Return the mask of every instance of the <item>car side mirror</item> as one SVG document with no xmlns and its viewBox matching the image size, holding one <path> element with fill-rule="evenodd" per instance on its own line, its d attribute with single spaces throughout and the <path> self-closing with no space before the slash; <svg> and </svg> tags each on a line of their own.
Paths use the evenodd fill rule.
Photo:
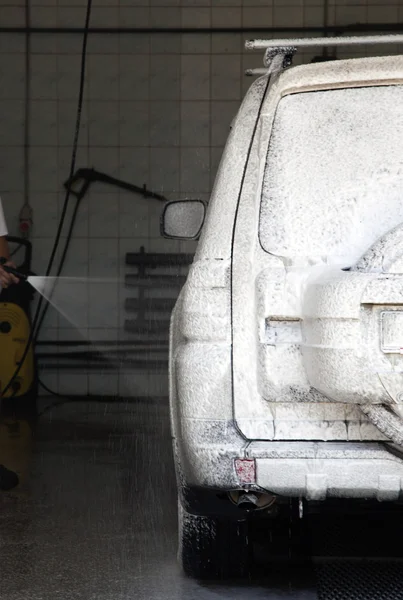
<svg viewBox="0 0 403 600">
<path fill-rule="evenodd" d="M 162 214 L 161 223 L 161 235 L 166 238 L 170 239 L 195 240 L 199 238 L 205 217 L 206 209 L 206 204 L 201 200 L 180 200 L 168 202 L 165 206 Z"/>
</svg>

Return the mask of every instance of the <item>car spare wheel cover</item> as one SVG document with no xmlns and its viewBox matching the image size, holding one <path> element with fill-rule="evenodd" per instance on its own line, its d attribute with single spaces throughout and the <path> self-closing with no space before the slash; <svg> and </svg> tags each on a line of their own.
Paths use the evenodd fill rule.
<svg viewBox="0 0 403 600">
<path fill-rule="evenodd" d="M 358 261 L 351 269 L 351 271 L 370 273 L 384 273 L 403 274 L 403 224 L 400 224 L 379 239 Z M 392 403 L 388 406 L 384 405 L 361 405 L 360 407 L 374 425 L 385 435 L 399 446 L 403 446 L 403 405 L 396 404 L 391 396 Z M 403 401 L 403 373 L 402 375 L 402 403 Z M 378 374 L 381 380 L 382 382 L 382 375 Z"/>
</svg>

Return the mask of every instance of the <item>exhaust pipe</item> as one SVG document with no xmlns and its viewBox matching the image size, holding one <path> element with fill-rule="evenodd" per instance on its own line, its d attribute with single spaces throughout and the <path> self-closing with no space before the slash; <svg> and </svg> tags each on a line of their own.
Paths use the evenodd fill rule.
<svg viewBox="0 0 403 600">
<path fill-rule="evenodd" d="M 233 491 L 228 493 L 230 501 L 241 509 L 247 511 L 258 510 L 262 510 L 270 508 L 275 504 L 277 498 L 273 495 L 259 492 L 248 492 L 241 490 L 243 491 Z"/>
</svg>

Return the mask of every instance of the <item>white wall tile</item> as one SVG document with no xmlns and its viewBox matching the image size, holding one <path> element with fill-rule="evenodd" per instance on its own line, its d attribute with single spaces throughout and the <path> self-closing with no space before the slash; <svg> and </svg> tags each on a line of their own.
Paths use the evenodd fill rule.
<svg viewBox="0 0 403 600">
<path fill-rule="evenodd" d="M 6 152 L 3 146 L 0 151 L 2 156 L 0 163 L 0 171 L 1 193 L 10 192 L 23 191 L 24 185 L 24 155 L 23 148 L 19 147 L 6 147 Z"/>
<path fill-rule="evenodd" d="M 119 58 L 119 98 L 121 101 L 132 100 L 147 100 L 149 97 L 149 89 L 150 67 L 148 56 L 140 55 L 136 56 L 121 54 Z"/>
<path fill-rule="evenodd" d="M 213 100 L 236 100 L 240 101 L 241 97 L 241 78 L 245 77 L 241 71 L 241 57 L 239 56 L 212 56 L 212 73 L 211 96 Z"/>
<path fill-rule="evenodd" d="M 182 192 L 194 194 L 198 192 L 208 192 L 210 189 L 210 179 L 209 175 L 210 171 L 210 150 L 207 148 L 188 148 L 181 151 L 181 190 Z"/>
<path fill-rule="evenodd" d="M 88 55 L 93 54 L 110 54 L 119 55 L 119 35 L 115 34 L 93 34 L 88 37 L 87 45 L 87 49 Z"/>
<path fill-rule="evenodd" d="M 150 143 L 150 106 L 148 102 L 125 101 L 119 103 L 119 144 L 120 148 L 148 146 Z"/>
<path fill-rule="evenodd" d="M 21 100 L 0 100 L 0 143 L 4 148 L 8 146 L 20 146 L 23 144 L 24 136 L 24 123 L 25 119 L 24 102 Z"/>
<path fill-rule="evenodd" d="M 149 9 L 142 6 L 135 6 L 131 5 L 129 6 L 121 5 L 119 11 L 119 25 L 125 27 L 148 27 L 150 24 L 150 14 Z"/>
<path fill-rule="evenodd" d="M 25 53 L 25 40 L 23 36 L 17 35 L 10 33 L 3 33 L 0 37 L 0 53 L 4 53 L 8 55 L 12 55 L 20 53 L 21 54 Z"/>
<path fill-rule="evenodd" d="M 196 7 L 199 6 L 203 7 L 204 6 L 210 6 L 211 4 L 211 0 L 182 0 L 181 3 L 182 6 Z"/>
<path fill-rule="evenodd" d="M 41 6 L 32 6 L 30 12 L 30 21 L 32 27 L 56 27 L 58 24 L 58 8 L 56 4 L 52 6 L 51 5 Z M 33 40 L 36 35 L 31 39 Z M 25 23 L 25 17 L 24 20 Z"/>
<path fill-rule="evenodd" d="M 244 36 L 240 34 L 228 34 L 225 33 L 221 34 L 212 36 L 212 54 L 238 54 L 243 51 L 244 43 Z"/>
<path fill-rule="evenodd" d="M 314 6 L 304 7 L 304 27 L 318 27 L 324 25 L 324 11 L 320 7 Z M 329 19 L 330 22 L 333 22 L 334 19 Z"/>
<path fill-rule="evenodd" d="M 367 23 L 397 23 L 399 16 L 399 6 L 397 5 L 389 6 L 381 5 L 376 6 L 368 6 L 367 13 Z"/>
<path fill-rule="evenodd" d="M 210 97 L 210 56 L 199 55 L 189 56 L 183 55 L 181 61 L 181 96 L 183 100 L 208 100 Z"/>
<path fill-rule="evenodd" d="M 367 19 L 367 6 L 362 6 L 354 4 L 355 5 L 348 5 L 336 6 L 336 24 L 366 23 Z"/>
<path fill-rule="evenodd" d="M 194 33 L 189 34 L 181 34 L 181 51 L 183 55 L 205 54 L 209 54 L 211 50 L 211 43 L 212 38 L 217 36 Z"/>
<path fill-rule="evenodd" d="M 163 33 L 158 34 L 150 36 L 150 54 L 181 54 L 181 36 L 177 34 Z"/>
<path fill-rule="evenodd" d="M 94 147 L 90 146 L 88 153 L 88 158 L 85 162 L 85 164 L 89 165 L 99 171 L 114 177 L 119 177 L 119 162 L 120 150 L 116 147 Z M 78 160 L 77 162 L 77 167 L 81 164 Z"/>
<path fill-rule="evenodd" d="M 110 55 L 90 55 L 88 58 L 88 82 L 89 80 L 88 90 L 89 98 L 93 100 L 118 100 L 119 96 L 119 61 L 118 56 Z"/>
<path fill-rule="evenodd" d="M 89 237 L 106 238 L 117 238 L 119 234 L 119 203 L 118 192 L 112 193 L 93 191 L 86 200 L 89 206 Z"/>
<path fill-rule="evenodd" d="M 31 115 L 30 124 L 30 143 L 34 146 L 57 146 L 58 140 L 58 108 L 56 100 L 32 100 L 30 108 Z"/>
<path fill-rule="evenodd" d="M 130 55 L 134 56 L 141 55 L 148 55 L 150 51 L 150 37 L 153 37 L 148 34 L 139 33 L 135 35 L 131 34 L 124 34 L 122 33 L 119 37 L 119 52 L 126 55 Z M 148 8 L 139 8 L 138 10 L 143 12 L 148 20 Z"/>
<path fill-rule="evenodd" d="M 163 194 L 170 191 L 174 191 L 179 189 L 180 170 L 179 163 L 179 150 L 167 148 L 150 148 L 150 178 L 149 187 L 154 191 Z"/>
<path fill-rule="evenodd" d="M 57 58 L 55 55 L 47 54 L 33 54 L 31 58 L 31 95 L 32 99 L 56 100 L 58 96 L 58 67 Z"/>
<path fill-rule="evenodd" d="M 143 198 L 142 196 L 128 193 L 120 194 L 119 203 L 119 227 L 118 236 L 123 239 L 126 238 L 130 241 L 131 246 L 134 238 L 140 237 L 148 232 L 149 208 L 149 204 L 154 200 Z M 119 253 L 119 257 L 122 258 L 122 249 L 120 246 Z"/>
<path fill-rule="evenodd" d="M 210 103 L 205 101 L 206 102 L 181 102 L 181 146 L 210 146 Z"/>
<path fill-rule="evenodd" d="M 242 8 L 231 7 L 213 6 L 212 11 L 212 25 L 217 28 L 222 27 L 240 27 L 242 22 Z"/>
<path fill-rule="evenodd" d="M 89 277 L 96 278 L 117 277 L 118 272 L 119 258 L 118 253 L 119 247 L 117 238 L 113 239 L 106 239 L 103 237 L 89 238 Z"/>
<path fill-rule="evenodd" d="M 271 27 L 273 26 L 273 8 L 270 6 L 265 6 L 263 7 L 244 7 L 242 14 L 242 23 L 244 27 L 260 27 L 264 26 Z M 293 7 L 292 9 L 287 9 L 289 13 L 293 13 L 296 9 L 298 11 L 300 10 Z M 275 7 L 274 13 L 278 19 L 278 12 Z"/>
<path fill-rule="evenodd" d="M 181 10 L 181 23 L 182 27 L 187 28 L 206 28 L 210 27 L 211 23 L 211 9 L 208 7 L 183 7 Z"/>
<path fill-rule="evenodd" d="M 83 38 L 82 34 L 65 34 L 67 35 L 56 34 L 57 51 L 58 55 L 66 55 L 72 58 L 77 57 L 79 60 L 82 52 L 83 42 Z M 77 78 L 79 75 L 79 71 L 76 71 Z M 87 50 L 89 50 L 89 46 L 87 43 Z M 42 37 L 45 37 L 44 33 Z M 48 34 L 45 36 L 48 37 Z M 48 39 L 52 39 L 51 37 Z"/>
<path fill-rule="evenodd" d="M 93 5 L 91 11 L 90 23 L 92 27 L 117 27 L 119 24 L 119 17 L 120 7 L 118 3 L 113 4 L 113 2 L 109 2 L 109 6 L 101 6 Z M 101 39 L 109 37 L 110 36 L 102 36 L 98 35 Z"/>
<path fill-rule="evenodd" d="M 116 101 L 107 101 L 103 102 L 91 100 L 88 106 L 89 146 L 108 147 L 117 147 L 119 143 L 119 103 Z"/>
<path fill-rule="evenodd" d="M 282 5 L 280 6 L 274 6 L 273 11 L 273 23 L 272 23 L 274 27 L 299 27 L 303 26 L 303 10 L 302 6 L 298 7 L 298 6 L 293 7 L 292 10 L 287 6 Z"/>
<path fill-rule="evenodd" d="M 120 155 L 119 170 L 119 176 L 123 181 L 134 184 L 140 187 L 148 184 L 149 178 L 149 150 L 144 148 L 120 148 L 119 155 Z"/>
<path fill-rule="evenodd" d="M 54 54 L 56 55 L 59 51 L 59 45 L 60 37 L 55 34 L 45 34 L 41 35 L 37 34 L 31 38 L 30 46 L 32 54 L 37 54 L 41 55 L 46 54 Z"/>
<path fill-rule="evenodd" d="M 180 118 L 180 107 L 178 102 L 152 102 L 150 105 L 150 145 L 156 147 L 174 147 L 179 146 L 180 134 L 179 128 Z"/>
<path fill-rule="evenodd" d="M 213 5 L 219 7 L 239 7 L 243 4 L 242 0 L 214 0 Z M 257 2 L 260 0 L 253 0 Z M 249 0 L 245 0 L 243 1 L 247 1 Z M 270 0 L 267 1 L 270 2 Z"/>
<path fill-rule="evenodd" d="M 34 238 L 49 238 L 54 239 L 57 231 L 59 213 L 58 198 L 58 194 L 54 192 L 46 192 L 38 193 L 32 192 L 30 195 L 30 203 L 33 209 L 33 225 L 32 234 Z"/>
<path fill-rule="evenodd" d="M 2 26 L 7 27 L 16 27 L 25 25 L 25 13 L 24 6 L 12 6 L 5 4 L 7 5 L 0 6 L 0 22 Z"/>
<path fill-rule="evenodd" d="M 150 99 L 155 100 L 171 100 L 179 98 L 180 90 L 180 69 L 181 65 L 179 55 L 152 55 L 150 58 Z"/>
<path fill-rule="evenodd" d="M 167 7 L 163 6 L 151 6 L 149 14 L 150 19 L 149 23 L 151 27 L 180 27 L 181 19 L 181 9 L 176 6 Z"/>
<path fill-rule="evenodd" d="M 25 63 L 23 54 L 20 53 L 16 54 L 0 54 L 0 99 L 9 99 L 16 100 L 24 98 L 25 90 Z"/>
<path fill-rule="evenodd" d="M 61 5 L 58 6 L 58 27 L 71 27 L 84 26 L 85 22 L 86 14 L 86 6 L 82 3 L 75 6 L 73 2 L 71 3 L 65 3 L 65 6 Z"/>
</svg>

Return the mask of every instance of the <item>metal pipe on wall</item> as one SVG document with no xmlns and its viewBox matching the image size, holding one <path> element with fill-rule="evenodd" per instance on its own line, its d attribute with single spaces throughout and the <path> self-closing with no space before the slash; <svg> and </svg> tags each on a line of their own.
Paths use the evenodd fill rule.
<svg viewBox="0 0 403 600">
<path fill-rule="evenodd" d="M 403 23 L 385 23 L 381 24 L 353 24 L 340 26 L 296 27 L 227 27 L 211 28 L 181 27 L 91 27 L 88 31 L 89 34 L 133 34 L 137 35 L 152 34 L 221 34 L 227 33 L 242 34 L 264 33 L 268 34 L 273 33 L 315 33 L 342 35 L 346 33 L 387 32 L 401 32 L 403 28 Z M 85 30 L 83 27 L 45 27 L 1 26 L 0 33 L 7 34 L 83 34 Z"/>
</svg>

